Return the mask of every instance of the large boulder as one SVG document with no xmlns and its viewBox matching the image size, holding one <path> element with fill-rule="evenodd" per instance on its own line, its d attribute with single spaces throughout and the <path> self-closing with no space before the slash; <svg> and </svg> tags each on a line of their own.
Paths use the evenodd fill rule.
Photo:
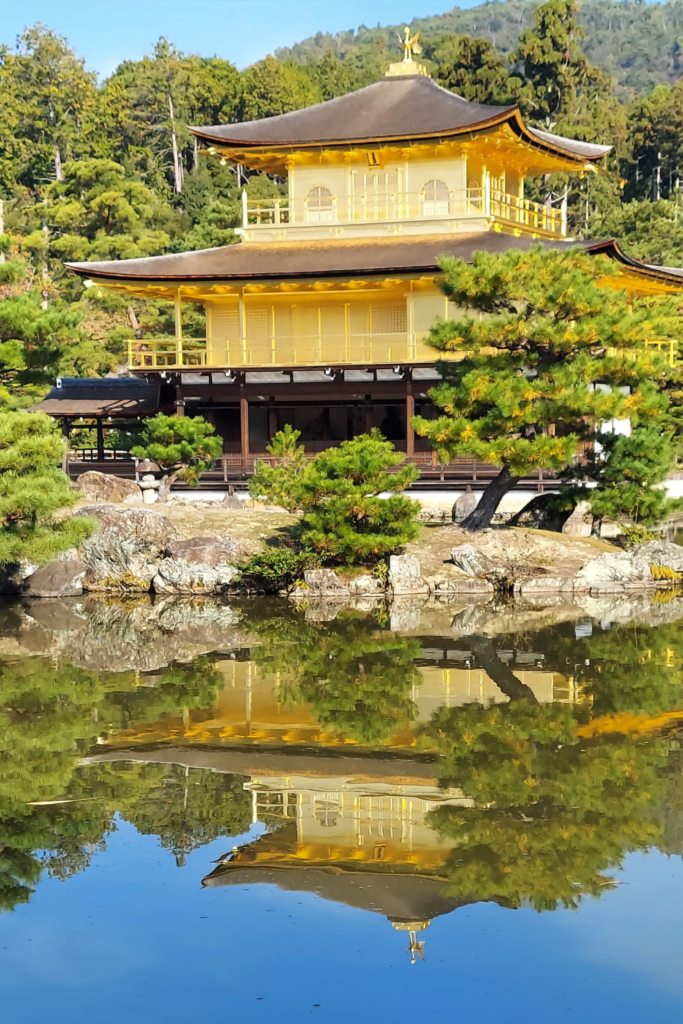
<svg viewBox="0 0 683 1024">
<path fill-rule="evenodd" d="M 158 594 L 179 594 L 212 595 L 224 593 L 230 589 L 239 575 L 239 570 L 227 562 L 219 562 L 212 565 L 194 561 L 188 561 L 181 558 L 163 558 L 152 581 L 152 590 Z"/>
<path fill-rule="evenodd" d="M 604 554 L 584 565 L 574 576 L 574 591 L 608 592 L 614 591 L 616 587 L 655 586 L 659 575 L 666 583 L 666 573 L 656 572 L 663 569 L 673 573 L 683 573 L 683 547 L 664 541 L 650 541 L 635 546 L 630 550 Z"/>
<path fill-rule="evenodd" d="M 39 568 L 27 578 L 21 592 L 25 596 L 31 598 L 57 598 L 79 596 L 83 593 L 82 583 L 86 573 L 86 567 L 82 560 L 70 552 L 66 557 L 59 558 Z"/>
<path fill-rule="evenodd" d="M 142 498 L 142 491 L 136 482 L 95 471 L 89 471 L 80 475 L 76 483 L 77 488 L 87 500 L 97 503 L 115 504 L 136 502 Z"/>
<path fill-rule="evenodd" d="M 421 576 L 421 569 L 419 560 L 413 555 L 391 555 L 389 563 L 389 584 L 395 595 L 406 594 L 425 594 L 429 592 L 429 588 Z"/>
<path fill-rule="evenodd" d="M 558 494 L 551 492 L 535 496 L 517 513 L 506 522 L 507 527 L 523 527 L 531 529 L 540 529 L 555 532 L 561 532 L 564 525 L 570 516 L 571 509 L 562 508 Z"/>
<path fill-rule="evenodd" d="M 192 538 L 188 540 L 173 540 L 169 542 L 166 551 L 166 557 L 176 560 L 183 561 L 188 564 L 199 564 L 214 567 L 220 564 L 237 562 L 249 556 L 249 550 L 244 544 L 237 540 L 230 538 L 209 537 Z"/>
<path fill-rule="evenodd" d="M 340 598 L 348 596 L 349 592 L 348 588 L 331 569 L 312 569 L 304 571 L 304 579 L 307 589 L 307 593 L 312 597 L 325 597 Z"/>
<path fill-rule="evenodd" d="M 76 514 L 97 519 L 98 529 L 78 550 L 85 567 L 82 588 L 87 591 L 148 591 L 169 544 L 179 538 L 177 529 L 163 513 L 141 508 L 129 508 L 113 505 L 97 505 L 82 507 Z"/>
</svg>

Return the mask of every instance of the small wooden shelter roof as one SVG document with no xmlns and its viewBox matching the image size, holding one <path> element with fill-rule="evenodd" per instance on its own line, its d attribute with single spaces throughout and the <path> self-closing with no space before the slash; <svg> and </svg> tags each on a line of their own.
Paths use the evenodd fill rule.
<svg viewBox="0 0 683 1024">
<path fill-rule="evenodd" d="M 32 411 L 39 411 L 55 417 L 81 418 L 120 417 L 132 417 L 140 415 L 150 415 L 159 409 L 160 382 L 152 383 L 143 378 L 59 378 L 57 383 L 41 402 L 32 407 Z"/>
</svg>

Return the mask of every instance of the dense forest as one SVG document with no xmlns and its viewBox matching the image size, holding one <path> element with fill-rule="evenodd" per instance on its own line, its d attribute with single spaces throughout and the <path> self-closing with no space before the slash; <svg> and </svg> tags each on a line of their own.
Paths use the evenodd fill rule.
<svg viewBox="0 0 683 1024">
<path fill-rule="evenodd" d="M 240 70 L 224 59 L 184 53 L 164 38 L 142 61 L 126 61 L 101 83 L 64 39 L 40 24 L 26 30 L 13 46 L 0 46 L 0 402 L 14 407 L 32 401 L 58 375 L 99 375 L 123 363 L 126 338 L 172 334 L 172 311 L 167 303 L 132 301 L 84 287 L 63 269 L 63 261 L 135 257 L 236 243 L 241 188 L 256 197 L 281 193 L 283 182 L 228 166 L 200 154 L 188 127 L 273 116 L 344 94 L 378 80 L 399 51 L 395 30 L 364 30 L 337 37 L 320 36 Z M 660 6 L 632 2 L 552 0 L 540 6 L 526 0 L 512 0 L 413 23 L 422 30 L 423 58 L 436 82 L 481 103 L 517 103 L 531 126 L 614 145 L 601 174 L 580 176 L 557 175 L 527 184 L 530 198 L 568 195 L 570 230 L 575 237 L 617 237 L 631 254 L 657 264 L 683 264 L 680 180 L 683 158 L 683 82 L 676 79 L 677 17 L 683 25 L 683 0 Z M 188 333 L 204 335 L 203 312 L 188 317 Z M 628 67 L 626 40 L 637 38 L 641 48 Z M 666 36 L 658 64 L 651 55 Z"/>
</svg>

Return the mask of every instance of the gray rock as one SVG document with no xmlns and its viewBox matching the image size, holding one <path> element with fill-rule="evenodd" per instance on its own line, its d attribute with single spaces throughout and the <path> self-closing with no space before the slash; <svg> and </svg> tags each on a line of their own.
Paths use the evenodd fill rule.
<svg viewBox="0 0 683 1024">
<path fill-rule="evenodd" d="M 654 587 L 657 582 L 652 575 L 651 566 L 664 567 L 683 574 L 683 547 L 664 541 L 650 541 L 635 546 L 626 551 L 605 554 L 585 564 L 576 574 L 574 578 L 576 591 L 594 590 L 600 587 L 603 593 L 609 584 L 621 584 L 627 586 Z"/>
<path fill-rule="evenodd" d="M 35 564 L 27 562 L 21 562 L 10 564 L 0 565 L 0 594 L 4 596 L 18 596 L 24 591 L 27 579 L 36 572 L 39 567 Z"/>
<path fill-rule="evenodd" d="M 564 524 L 569 517 L 569 510 L 560 508 L 557 494 L 551 492 L 535 496 L 517 513 L 507 520 L 506 525 L 510 527 L 522 527 L 530 529 L 541 529 L 556 532 L 562 531 Z"/>
<path fill-rule="evenodd" d="M 456 501 L 453 506 L 452 513 L 452 523 L 460 523 L 477 507 L 478 501 L 477 497 L 472 491 L 471 486 L 468 484 L 465 491 Z"/>
<path fill-rule="evenodd" d="M 141 508 L 129 508 L 113 505 L 96 505 L 82 508 L 76 514 L 94 518 L 99 522 L 98 530 L 79 548 L 79 554 L 86 568 L 83 584 L 83 590 L 94 591 L 122 590 L 127 591 L 148 591 L 170 542 L 178 539 L 178 530 L 165 515 L 159 512 Z"/>
<path fill-rule="evenodd" d="M 421 613 L 424 600 L 420 600 L 419 596 L 400 596 L 393 600 L 390 609 L 390 631 L 400 633 L 413 631 L 419 628 L 421 623 Z"/>
<path fill-rule="evenodd" d="M 317 597 L 308 603 L 305 610 L 305 620 L 311 622 L 327 622 L 334 621 L 337 617 L 340 611 L 345 607 L 347 602 L 344 599 L 324 598 Z"/>
<path fill-rule="evenodd" d="M 566 520 L 562 527 L 562 533 L 568 536 L 587 537 L 591 536 L 593 525 L 593 516 L 590 510 L 590 502 L 586 501 L 581 501 L 576 506 L 569 517 Z"/>
<path fill-rule="evenodd" d="M 220 564 L 239 561 L 248 556 L 249 552 L 246 546 L 237 540 L 230 538 L 206 537 L 198 537 L 187 540 L 174 540 L 169 543 L 166 550 L 166 557 L 183 561 L 188 564 L 199 564 L 214 567 Z"/>
<path fill-rule="evenodd" d="M 572 593 L 574 588 L 574 582 L 572 577 L 547 575 L 545 576 L 534 577 L 522 581 L 519 585 L 519 591 L 515 586 L 515 593 L 519 593 L 521 597 L 526 597 L 541 594 Z"/>
<path fill-rule="evenodd" d="M 28 597 L 43 598 L 54 598 L 80 596 L 83 592 L 82 582 L 87 569 L 81 559 L 72 555 L 54 560 L 46 565 L 39 568 L 26 579 L 22 594 Z"/>
<path fill-rule="evenodd" d="M 244 503 L 235 495 L 233 487 L 230 486 L 227 493 L 224 496 L 221 502 L 221 507 L 224 508 L 239 511 L 244 511 Z"/>
<path fill-rule="evenodd" d="M 383 596 L 385 590 L 378 578 L 366 574 L 355 578 L 349 583 L 348 588 L 350 594 L 354 596 Z"/>
<path fill-rule="evenodd" d="M 483 578 L 486 574 L 497 570 L 496 563 L 482 552 L 471 544 L 467 543 L 451 548 L 451 557 L 454 564 L 469 576 Z"/>
<path fill-rule="evenodd" d="M 331 569 L 312 569 L 304 571 L 304 579 L 307 589 L 307 596 L 316 597 L 320 596 L 336 598 L 344 597 L 349 595 L 349 589 L 336 575 Z"/>
<path fill-rule="evenodd" d="M 425 594 L 429 592 L 429 587 L 422 578 L 419 560 L 411 555 L 391 555 L 390 559 L 389 572 L 389 584 L 394 594 Z"/>
<path fill-rule="evenodd" d="M 225 562 L 212 565 L 195 561 L 188 561 L 181 558 L 164 558 L 159 565 L 156 574 L 152 580 L 152 590 L 158 594 L 174 594 L 217 595 L 227 592 L 239 574 L 239 570 Z"/>
<path fill-rule="evenodd" d="M 119 503 L 140 501 L 141 492 L 137 483 L 116 476 L 95 471 L 89 471 L 80 475 L 76 482 L 76 486 L 86 499 L 98 503 Z"/>
<path fill-rule="evenodd" d="M 446 594 L 450 595 L 481 596 L 491 595 L 495 592 L 492 584 L 485 580 L 473 578 L 451 580 L 441 583 L 437 583 L 435 587 L 435 594 L 438 595 Z"/>
</svg>

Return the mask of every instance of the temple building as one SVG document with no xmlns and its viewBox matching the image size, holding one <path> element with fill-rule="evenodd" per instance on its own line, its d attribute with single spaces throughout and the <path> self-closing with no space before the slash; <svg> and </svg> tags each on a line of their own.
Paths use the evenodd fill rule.
<svg viewBox="0 0 683 1024">
<path fill-rule="evenodd" d="M 428 391 L 438 379 L 434 352 L 424 340 L 436 318 L 449 316 L 449 305 L 438 285 L 440 255 L 469 259 L 476 250 L 496 252 L 542 244 L 568 249 L 566 203 L 541 205 L 525 198 L 525 179 L 558 172 L 594 173 L 611 147 L 576 141 L 526 126 L 516 106 L 490 106 L 469 102 L 432 82 L 407 45 L 405 59 L 393 65 L 383 80 L 355 92 L 302 110 L 253 122 L 191 129 L 207 156 L 287 180 L 287 195 L 265 201 L 242 196 L 241 243 L 215 249 L 130 260 L 68 264 L 89 286 L 106 287 L 126 295 L 171 300 L 175 306 L 175 338 L 132 340 L 129 345 L 129 373 L 159 387 L 159 408 L 206 417 L 224 439 L 224 465 L 247 473 L 276 431 L 289 422 L 300 431 L 307 450 L 316 452 L 375 426 L 428 473 L 432 457 L 425 440 L 415 438 L 410 420 L 414 414 L 433 415 Z M 679 291 L 683 271 L 645 265 L 625 255 L 614 241 L 580 242 L 589 252 L 607 254 L 622 264 L 625 285 L 635 294 Z M 207 319 L 204 339 L 184 336 L 183 312 L 189 304 L 203 307 Z"/>
</svg>

